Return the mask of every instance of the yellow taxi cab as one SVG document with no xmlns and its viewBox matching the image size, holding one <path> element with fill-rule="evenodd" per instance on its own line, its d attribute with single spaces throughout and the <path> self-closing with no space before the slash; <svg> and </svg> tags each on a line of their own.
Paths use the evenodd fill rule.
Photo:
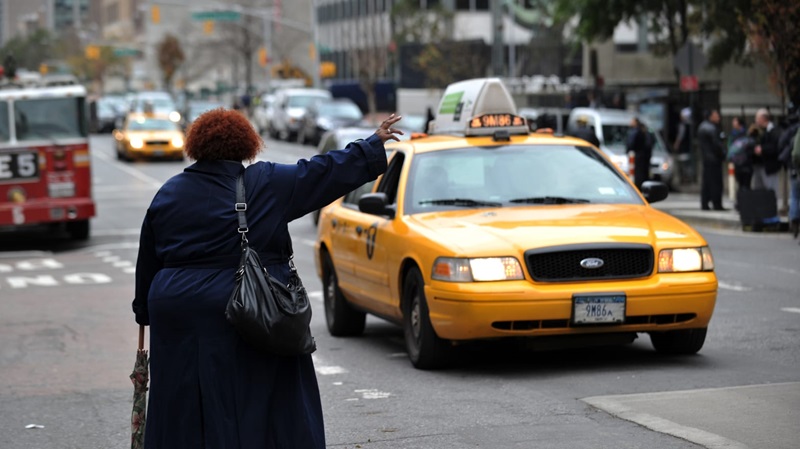
<svg viewBox="0 0 800 449">
<path fill-rule="evenodd" d="M 179 124 L 167 117 L 150 113 L 129 113 L 125 119 L 121 128 L 115 130 L 113 134 L 116 144 L 117 159 L 128 161 L 139 158 L 162 158 L 183 160 L 184 134 Z"/>
<path fill-rule="evenodd" d="M 712 254 L 704 238 L 687 224 L 650 206 L 668 195 L 667 185 L 654 181 L 645 182 L 640 192 L 606 156 L 583 140 L 529 132 L 525 119 L 516 115 L 513 100 L 498 78 L 466 80 L 447 87 L 427 137 L 392 143 L 393 152 L 386 173 L 373 184 L 358 189 L 321 210 L 315 252 L 316 270 L 323 283 L 325 315 L 329 332 L 335 336 L 362 335 L 367 312 L 403 326 L 407 353 L 415 368 L 434 369 L 447 363 L 455 345 L 473 340 L 523 337 L 583 344 L 631 342 L 641 333 L 648 333 L 656 351 L 689 355 L 702 349 L 718 292 Z"/>
</svg>

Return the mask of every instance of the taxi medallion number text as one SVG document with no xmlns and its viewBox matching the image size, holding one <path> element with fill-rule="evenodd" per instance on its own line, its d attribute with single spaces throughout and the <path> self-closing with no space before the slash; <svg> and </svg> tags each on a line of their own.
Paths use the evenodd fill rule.
<svg viewBox="0 0 800 449">
<path fill-rule="evenodd" d="M 624 295 L 581 295 L 573 297 L 573 323 L 578 324 L 624 323 L 626 299 Z"/>
</svg>

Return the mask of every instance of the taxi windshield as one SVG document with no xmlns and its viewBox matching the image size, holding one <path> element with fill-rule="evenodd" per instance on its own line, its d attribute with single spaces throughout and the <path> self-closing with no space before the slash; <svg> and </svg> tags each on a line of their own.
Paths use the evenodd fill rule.
<svg viewBox="0 0 800 449">
<path fill-rule="evenodd" d="M 592 148 L 561 145 L 515 145 L 492 147 L 476 147 L 417 154 L 414 159 L 409 176 L 405 207 L 407 213 L 419 213 L 439 210 L 488 207 L 507 207 L 525 205 L 596 204 L 644 204 L 634 189 Z"/>
<path fill-rule="evenodd" d="M 167 119 L 140 118 L 129 121 L 128 128 L 129 131 L 169 131 L 178 130 L 178 125 L 175 123 Z"/>
<path fill-rule="evenodd" d="M 17 140 L 28 141 L 46 139 L 86 137 L 87 133 L 84 113 L 83 98 L 37 98 L 36 99 L 16 100 L 14 104 L 14 122 Z"/>
</svg>

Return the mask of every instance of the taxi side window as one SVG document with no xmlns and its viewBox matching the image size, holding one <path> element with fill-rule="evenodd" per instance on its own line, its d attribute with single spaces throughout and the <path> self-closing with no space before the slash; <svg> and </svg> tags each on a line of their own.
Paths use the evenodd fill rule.
<svg viewBox="0 0 800 449">
<path fill-rule="evenodd" d="M 363 194 L 370 193 L 374 185 L 374 181 L 371 181 L 364 184 L 358 188 L 352 191 L 345 196 L 343 200 L 343 205 L 350 208 L 358 209 L 358 201 Z"/>
<path fill-rule="evenodd" d="M 381 192 L 387 195 L 388 204 L 395 204 L 397 195 L 398 186 L 405 156 L 402 152 L 398 151 L 391 160 L 385 174 L 382 178 L 377 190 L 377 192 Z"/>
</svg>

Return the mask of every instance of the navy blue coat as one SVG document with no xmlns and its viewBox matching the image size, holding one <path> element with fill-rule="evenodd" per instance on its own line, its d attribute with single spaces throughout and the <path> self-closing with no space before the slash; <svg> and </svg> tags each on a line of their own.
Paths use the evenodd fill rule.
<svg viewBox="0 0 800 449">
<path fill-rule="evenodd" d="M 298 161 L 296 165 L 259 162 L 246 167 L 235 161 L 198 161 L 166 182 L 156 194 L 143 221 L 136 271 L 136 289 L 133 307 L 137 323 L 150 325 L 150 387 L 145 438 L 146 449 L 206 449 L 325 448 L 324 428 L 319 392 L 311 356 L 288 357 L 260 355 L 242 341 L 223 313 L 234 286 L 234 275 L 240 253 L 235 204 L 236 178 L 244 169 L 250 246 L 258 251 L 271 274 L 282 280 L 288 281 L 289 222 L 323 206 L 385 172 L 387 161 L 381 139 L 374 135 L 348 145 L 346 149 Z"/>
</svg>

